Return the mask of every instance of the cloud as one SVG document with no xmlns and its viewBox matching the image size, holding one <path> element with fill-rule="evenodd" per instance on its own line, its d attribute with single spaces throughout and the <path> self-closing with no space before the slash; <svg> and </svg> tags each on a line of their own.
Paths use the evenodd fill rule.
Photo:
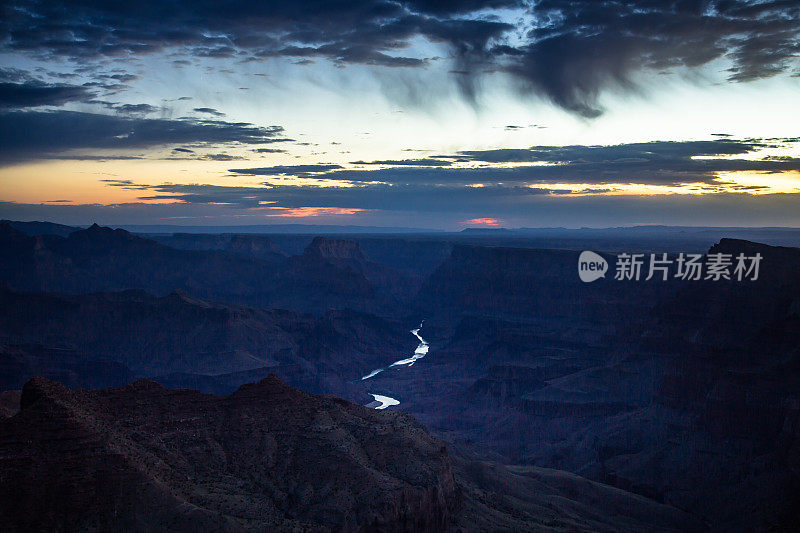
<svg viewBox="0 0 800 533">
<path fill-rule="evenodd" d="M 198 157 L 202 160 L 213 161 L 229 161 L 242 160 L 245 158 L 241 156 L 236 156 L 224 153 L 211 153 Z"/>
<path fill-rule="evenodd" d="M 749 225 L 800 225 L 795 206 L 800 194 L 749 194 L 764 191 L 762 184 L 738 184 L 719 177 L 722 172 L 745 171 L 768 173 L 800 172 L 800 157 L 767 155 L 759 158 L 759 151 L 785 148 L 800 139 L 740 139 L 721 137 L 706 141 L 660 141 L 603 146 L 535 146 L 525 149 L 476 150 L 422 159 L 355 162 L 365 168 L 350 169 L 335 164 L 283 165 L 230 170 L 235 174 L 258 176 L 293 176 L 318 178 L 316 186 L 305 186 L 277 180 L 246 186 L 203 184 L 148 184 L 116 179 L 104 180 L 107 185 L 134 191 L 143 207 L 150 202 L 164 202 L 177 213 L 187 212 L 226 217 L 286 216 L 290 213 L 358 214 L 360 222 L 390 225 L 412 216 L 420 225 L 431 224 L 441 227 L 467 222 L 490 225 L 493 218 L 508 226 L 564 225 L 609 225 L 651 223 L 739 225 L 741 213 L 747 211 Z M 620 183 L 667 185 L 700 183 L 692 188 L 701 194 L 637 196 L 608 185 Z M 423 166 L 419 161 L 453 161 L 449 166 Z M 209 159 L 214 153 L 196 157 Z M 580 186 L 552 185 L 574 183 Z"/>
<path fill-rule="evenodd" d="M 193 150 L 178 148 L 172 149 L 172 156 L 166 158 L 167 160 L 198 161 L 217 161 L 224 162 L 245 160 L 246 159 L 242 156 L 233 155 L 225 153 L 208 153 L 200 155 L 196 154 Z M 192 154 L 190 155 L 180 155 L 182 154 Z"/>
<path fill-rule="evenodd" d="M 299 3 L 289 2 L 254 3 L 242 0 L 221 4 L 208 0 L 170 2 L 168 10 L 158 0 L 145 0 L 130 5 L 109 0 L 66 4 L 56 0 L 11 0 L 5 11 L 6 16 L 0 28 L 7 50 L 33 52 L 82 59 L 148 54 L 176 47 L 186 48 L 190 54 L 199 57 L 230 58 L 243 51 L 251 57 L 289 56 L 302 58 L 325 57 L 338 62 L 371 64 L 387 66 L 418 66 L 426 63 L 425 59 L 398 55 L 414 36 L 425 35 L 437 39 L 482 40 L 512 26 L 489 20 L 464 20 L 445 17 L 519 4 L 502 0 L 473 0 L 469 2 L 412 2 L 405 5 L 387 0 L 358 0 L 351 2 L 331 2 L 320 0 Z"/>
<path fill-rule="evenodd" d="M 165 200 L 193 204 L 214 205 L 218 204 L 247 209 L 267 206 L 289 208 L 314 207 L 333 207 L 349 209 L 440 212 L 445 213 L 457 213 L 470 208 L 491 205 L 498 209 L 505 204 L 519 203 L 521 198 L 551 194 L 550 189 L 509 186 L 476 188 L 457 186 L 441 186 L 421 184 L 394 186 L 383 184 L 371 184 L 355 186 L 324 186 L 306 187 L 290 185 L 266 185 L 259 187 L 224 186 L 207 184 L 172 184 L 148 185 L 135 183 L 129 180 L 105 180 L 109 185 L 130 190 L 143 191 L 139 199 L 144 201 Z"/>
<path fill-rule="evenodd" d="M 379 0 L 284 2 L 226 2 L 175 0 L 167 8 L 159 0 L 143 0 L 132 5 L 108 0 L 64 3 L 58 0 L 9 0 L 0 23 L 0 51 L 27 52 L 42 58 L 67 58 L 93 65 L 100 59 L 136 57 L 176 49 L 189 57 L 238 58 L 251 61 L 274 57 L 290 57 L 303 62 L 322 57 L 340 65 L 357 64 L 409 68 L 426 67 L 431 61 L 412 46 L 421 39 L 443 45 L 453 61 L 454 78 L 466 98 L 475 100 L 483 72 L 504 72 L 513 78 L 521 92 L 541 95 L 564 109 L 589 119 L 604 112 L 599 99 L 606 90 L 638 91 L 637 74 L 643 71 L 659 72 L 703 67 L 721 59 L 730 63 L 729 82 L 745 82 L 774 76 L 798 66 L 800 6 L 787 0 L 741 0 L 693 1 L 656 0 L 586 1 L 556 0 L 469 0 L 463 1 L 421 0 L 402 2 Z M 129 77 L 97 81 L 97 86 L 111 90 L 124 87 Z M 497 10 L 510 10 L 501 20 Z"/>
<path fill-rule="evenodd" d="M 729 81 L 749 81 L 773 76 L 796 66 L 800 40 L 800 5 L 782 0 L 740 0 L 675 2 L 671 0 L 625 1 L 596 1 L 541 0 L 532 5 L 531 10 L 535 23 L 527 32 L 527 41 L 517 46 L 498 45 L 489 52 L 504 65 L 503 69 L 519 79 L 521 90 L 541 94 L 563 108 L 588 118 L 596 117 L 604 111 L 599 103 L 599 95 L 607 89 L 636 90 L 635 74 L 641 70 L 662 71 L 679 67 L 696 68 L 720 59 L 732 61 L 729 74 Z"/>
<path fill-rule="evenodd" d="M 525 7 L 525 3 L 520 0 L 462 0 L 458 1 L 446 0 L 412 0 L 404 3 L 416 11 L 441 16 L 468 14 L 477 11 L 490 9 L 513 8 Z"/>
<path fill-rule="evenodd" d="M 304 176 L 312 174 L 328 172 L 344 168 L 340 165 L 336 164 L 304 164 L 300 165 L 283 165 L 242 169 L 230 169 L 229 172 L 256 176 L 277 176 L 281 175 Z"/>
<path fill-rule="evenodd" d="M 26 204 L 10 202 L 0 202 L 0 210 L 6 215 L 15 219 L 39 219 L 60 220 L 68 224 L 85 225 L 94 221 L 104 225 L 132 224 L 147 225 L 158 223 L 166 225 L 189 224 L 188 225 L 273 223 L 277 222 L 318 224 L 339 223 L 352 220 L 352 216 L 358 216 L 362 211 L 355 209 L 325 208 L 302 208 L 292 209 L 276 207 L 247 211 L 224 205 L 174 204 L 147 204 L 135 202 L 110 205 L 92 204 L 72 204 L 59 199 L 40 204 Z"/>
<path fill-rule="evenodd" d="M 430 167 L 449 166 L 453 163 L 450 161 L 432 158 L 424 158 L 420 159 L 392 160 L 378 160 L 369 162 L 363 161 L 355 161 L 350 164 L 356 165 L 378 165 L 401 166 L 426 166 Z"/>
<path fill-rule="evenodd" d="M 389 168 L 345 169 L 337 165 L 308 165 L 230 169 L 231 173 L 255 176 L 284 175 L 305 176 L 312 172 L 319 178 L 352 183 L 378 182 L 390 184 L 469 185 L 480 184 L 512 184 L 523 185 L 557 183 L 628 183 L 658 185 L 678 185 L 690 183 L 711 183 L 718 179 L 718 173 L 739 171 L 770 172 L 800 171 L 800 157 L 753 157 L 758 150 L 793 142 L 793 139 L 765 140 L 739 140 L 722 138 L 709 141 L 660 141 L 603 146 L 537 146 L 526 149 L 504 149 L 469 151 L 422 160 L 376 161 L 372 163 Z M 469 167 L 423 163 L 449 159 L 454 161 L 476 163 Z M 369 165 L 358 160 L 355 164 Z"/>
<path fill-rule="evenodd" d="M 67 103 L 84 101 L 90 99 L 93 95 L 86 87 L 69 85 L 48 84 L 37 81 L 27 81 L 23 83 L 0 82 L 0 109 L 19 109 L 46 106 L 60 106 Z"/>
<path fill-rule="evenodd" d="M 262 127 L 246 123 L 215 120 L 173 119 L 154 119 L 131 116 L 109 115 L 60 110 L 51 112 L 29 111 L 15 111 L 0 113 L 0 143 L 3 147 L 0 157 L 3 162 L 13 162 L 44 157 L 71 150 L 86 149 L 138 149 L 154 147 L 166 147 L 176 144 L 189 144 L 209 146 L 234 143 L 254 145 L 284 141 L 283 128 L 279 126 Z"/>
<path fill-rule="evenodd" d="M 459 152 L 459 157 L 469 157 L 475 160 L 515 162 L 524 161 L 548 161 L 552 162 L 579 161 L 609 161 L 625 159 L 656 159 L 676 157 L 681 158 L 700 156 L 743 155 L 767 146 L 766 140 L 738 140 L 716 139 L 707 141 L 660 141 L 611 145 L 594 145 L 542 146 L 519 150 L 509 149 Z"/>
<path fill-rule="evenodd" d="M 112 105 L 111 108 L 120 113 L 125 114 L 149 114 L 153 113 L 158 112 L 160 108 L 147 104 L 142 103 L 140 104 L 124 104 Z"/>
<path fill-rule="evenodd" d="M 199 108 L 194 108 L 193 111 L 200 113 L 209 114 L 214 116 L 219 117 L 225 116 L 225 113 L 223 113 L 213 108 L 205 107 L 197 107 Z"/>
<path fill-rule="evenodd" d="M 330 208 L 330 213 L 344 213 L 359 208 L 357 223 L 368 225 L 407 225 L 410 219 L 419 227 L 459 228 L 464 220 L 476 218 L 498 218 L 506 227 L 611 226 L 648 223 L 682 225 L 743 226 L 742 213 L 748 213 L 746 224 L 756 226 L 800 226 L 800 214 L 797 210 L 800 194 L 776 194 L 714 193 L 699 195 L 670 195 L 636 196 L 627 195 L 585 196 L 542 194 L 519 194 L 517 190 L 473 189 L 455 194 L 450 189 L 423 187 L 396 192 L 389 188 L 359 189 L 356 195 L 342 190 L 267 190 L 255 187 L 245 191 L 221 190 L 212 186 L 197 185 L 171 189 L 193 194 L 192 201 L 175 200 L 171 203 L 154 203 L 134 202 L 113 205 L 23 204 L 10 202 L 0 203 L 0 209 L 6 218 L 28 220 L 52 220 L 70 224 L 85 224 L 95 221 L 105 224 L 153 224 L 155 220 L 178 224 L 190 219 L 203 224 L 257 223 L 265 217 L 303 208 L 307 210 Z M 258 204 L 243 197 L 255 195 L 270 203 Z M 355 223 L 353 218 L 339 218 L 337 223 Z"/>
</svg>

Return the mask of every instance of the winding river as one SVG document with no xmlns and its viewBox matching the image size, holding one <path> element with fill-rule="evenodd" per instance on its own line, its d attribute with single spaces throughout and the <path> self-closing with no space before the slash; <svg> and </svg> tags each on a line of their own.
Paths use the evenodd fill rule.
<svg viewBox="0 0 800 533">
<path fill-rule="evenodd" d="M 410 331 L 420 341 L 411 357 L 396 361 L 388 366 L 376 369 L 361 378 L 362 381 L 369 379 L 386 370 L 394 367 L 405 366 L 412 366 L 418 360 L 426 356 L 429 349 L 429 344 L 418 334 L 424 322 L 424 319 L 416 329 Z M 371 394 L 375 401 L 368 405 L 378 404 L 373 407 L 376 409 L 384 409 L 390 406 L 399 405 L 399 401 L 393 398 L 387 396 L 376 394 Z"/>
</svg>

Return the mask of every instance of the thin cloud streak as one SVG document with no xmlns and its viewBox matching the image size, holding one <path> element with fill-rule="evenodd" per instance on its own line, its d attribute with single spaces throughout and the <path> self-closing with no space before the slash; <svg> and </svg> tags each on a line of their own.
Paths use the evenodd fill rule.
<svg viewBox="0 0 800 533">
<path fill-rule="evenodd" d="M 423 160 L 354 162 L 368 168 L 344 169 L 337 165 L 308 165 L 230 169 L 231 173 L 252 176 L 267 176 L 288 175 L 300 177 L 309 176 L 348 183 L 421 184 L 447 185 L 502 184 L 528 185 L 553 183 L 636 184 L 671 186 L 702 183 L 713 184 L 721 173 L 738 172 L 773 173 L 800 171 L 800 157 L 758 157 L 758 150 L 794 145 L 797 139 L 751 140 L 737 140 L 725 138 L 708 141 L 659 141 L 606 146 L 537 146 L 526 149 L 503 149 L 460 152 Z M 456 162 L 478 164 L 471 166 L 455 166 Z M 371 169 L 372 164 L 389 167 Z"/>
<path fill-rule="evenodd" d="M 289 141 L 283 135 L 283 128 L 279 126 L 262 127 L 246 123 L 215 120 L 179 119 L 159 119 L 58 110 L 54 111 L 16 111 L 0 113 L 0 143 L 3 147 L 0 157 L 0 163 L 33 160 L 62 152 L 79 149 L 123 149 L 162 148 L 180 144 L 198 144 L 206 146 L 217 146 L 229 143 L 252 145 Z"/>
</svg>

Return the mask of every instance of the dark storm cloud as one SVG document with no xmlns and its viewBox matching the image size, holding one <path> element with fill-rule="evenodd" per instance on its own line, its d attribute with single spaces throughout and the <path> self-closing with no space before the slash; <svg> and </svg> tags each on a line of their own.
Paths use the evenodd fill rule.
<svg viewBox="0 0 800 533">
<path fill-rule="evenodd" d="M 537 22 L 528 32 L 528 42 L 516 47 L 498 45 L 490 53 L 505 63 L 505 69 L 521 81 L 523 89 L 545 95 L 557 105 L 586 117 L 595 117 L 603 112 L 597 100 L 602 90 L 610 88 L 633 90 L 635 86 L 633 74 L 644 69 L 657 71 L 680 67 L 698 67 L 727 56 L 733 63 L 729 75 L 730 81 L 746 81 L 769 77 L 788 70 L 797 63 L 797 55 L 800 50 L 800 3 L 786 0 L 728 0 L 714 1 L 690 0 L 602 1 L 542 0 L 534 3 L 531 10 Z"/>
<path fill-rule="evenodd" d="M 718 139 L 710 141 L 656 142 L 627 144 L 608 146 L 539 146 L 526 149 L 504 149 L 477 151 L 464 151 L 449 157 L 459 161 L 475 162 L 477 166 L 468 167 L 424 166 L 411 160 L 373 162 L 390 168 L 370 169 L 355 169 L 327 168 L 323 164 L 310 171 L 309 165 L 230 169 L 232 173 L 247 175 L 293 175 L 302 176 L 313 171 L 317 177 L 350 182 L 380 182 L 392 184 L 470 185 L 475 184 L 628 183 L 659 185 L 678 185 L 688 183 L 709 183 L 717 179 L 718 173 L 737 171 L 770 172 L 800 171 L 800 158 L 786 156 L 757 158 L 731 157 L 752 154 L 758 150 L 793 141 L 789 139 L 767 141 L 763 140 L 744 140 Z M 531 163 L 527 165 L 506 167 L 479 165 L 487 162 L 494 165 Z M 436 161 L 447 158 L 441 155 Z"/>
<path fill-rule="evenodd" d="M 0 109 L 17 109 L 46 106 L 60 106 L 67 103 L 84 101 L 94 96 L 86 87 L 69 85 L 48 84 L 36 81 L 27 81 L 23 83 L 0 82 Z"/>
<path fill-rule="evenodd" d="M 5 163 L 41 157 L 73 149 L 131 149 L 166 146 L 174 144 L 215 145 L 229 143 L 258 144 L 282 141 L 283 128 L 278 126 L 261 127 L 246 123 L 211 120 L 176 119 L 150 119 L 133 116 L 107 115 L 59 110 L 50 112 L 26 111 L 16 111 L 0 113 L 0 157 Z"/>
<path fill-rule="evenodd" d="M 729 81 L 744 82 L 768 77 L 795 69 L 800 48 L 800 6 L 795 0 L 465 0 L 423 0 L 404 2 L 381 0 L 283 2 L 156 0 L 121 2 L 109 0 L 8 0 L 0 10 L 0 50 L 29 52 L 39 58 L 69 57 L 90 66 L 102 58 L 125 58 L 177 48 L 189 56 L 248 60 L 284 56 L 306 60 L 323 57 L 339 64 L 366 64 L 390 67 L 424 67 L 432 58 L 414 56 L 410 46 L 418 36 L 447 46 L 454 62 L 454 79 L 468 99 L 475 99 L 483 73 L 503 71 L 517 80 L 520 91 L 542 95 L 564 109 L 588 118 L 601 114 L 600 96 L 605 90 L 637 91 L 636 73 L 669 71 L 679 67 L 697 68 L 723 58 L 731 62 Z M 524 8 L 528 15 L 511 24 L 488 15 L 486 9 Z M 132 78 L 117 77 L 93 81 L 98 88 L 120 91 Z"/>
<path fill-rule="evenodd" d="M 311 57 L 324 57 L 342 63 L 356 63 L 392 67 L 416 67 L 425 65 L 429 62 L 425 59 L 388 55 L 369 46 L 359 44 L 342 46 L 340 43 L 335 45 L 325 45 L 317 47 L 307 46 L 288 46 L 276 50 L 268 49 L 259 50 L 256 55 L 260 58 L 285 56 L 306 58 Z"/>
<path fill-rule="evenodd" d="M 470 13 L 489 8 L 511 8 L 524 6 L 524 2 L 520 0 L 411 0 L 403 3 L 416 11 L 441 16 Z"/>
<path fill-rule="evenodd" d="M 414 2 L 406 5 L 388 0 L 359 0 L 351 2 L 332 2 L 325 0 L 298 2 L 252 2 L 243 0 L 221 3 L 213 0 L 177 1 L 143 0 L 134 4 L 109 0 L 80 0 L 73 2 L 22 0 L 10 0 L 6 4 L 0 30 L 6 48 L 81 59 L 146 54 L 172 47 L 187 47 L 193 55 L 205 57 L 231 57 L 243 50 L 254 56 L 284 55 L 302 57 L 320 56 L 343 62 L 377 64 L 389 66 L 417 66 L 425 63 L 422 59 L 390 54 L 402 50 L 413 36 L 426 35 L 443 40 L 454 39 L 478 44 L 512 27 L 495 21 L 479 20 L 442 19 L 438 16 L 464 14 L 489 7 L 499 7 L 516 4 L 505 0 L 474 0 L 467 2 Z"/>
</svg>

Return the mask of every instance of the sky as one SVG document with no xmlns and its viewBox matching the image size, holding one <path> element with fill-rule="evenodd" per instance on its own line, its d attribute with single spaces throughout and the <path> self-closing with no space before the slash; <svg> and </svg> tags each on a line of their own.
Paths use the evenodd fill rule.
<svg viewBox="0 0 800 533">
<path fill-rule="evenodd" d="M 226 2 L 176 0 L 108 1 L 0 0 L 0 218 L 80 224 L 236 225 L 297 223 L 456 229 L 467 227 L 603 227 L 642 224 L 800 227 L 800 4 L 794 0 L 640 1 L 483 0 Z"/>
</svg>

